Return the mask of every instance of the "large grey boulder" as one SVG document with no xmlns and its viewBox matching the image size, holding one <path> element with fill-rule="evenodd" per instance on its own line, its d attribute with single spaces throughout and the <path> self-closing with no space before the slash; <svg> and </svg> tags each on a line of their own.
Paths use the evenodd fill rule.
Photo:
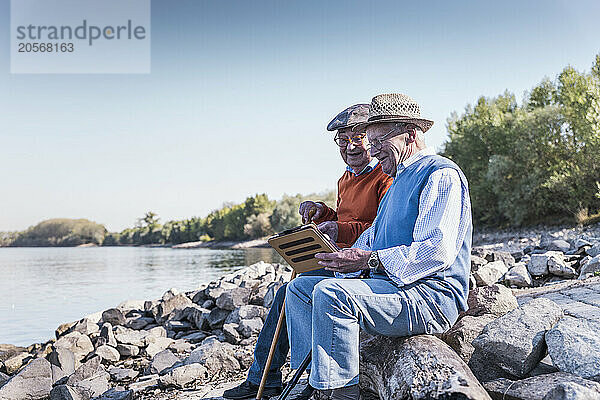
<svg viewBox="0 0 600 400">
<path fill-rule="evenodd" d="M 132 400 L 133 396 L 133 391 L 131 390 L 120 390 L 113 388 L 111 388 L 100 396 L 95 399 L 96 400 Z"/>
<path fill-rule="evenodd" d="M 137 377 L 140 374 L 136 370 L 129 368 L 122 368 L 114 367 L 109 369 L 109 374 L 112 380 L 119 382 L 130 381 Z"/>
<path fill-rule="evenodd" d="M 545 357 L 546 345 L 544 338 L 545 332 L 557 323 L 563 314 L 562 309 L 550 299 L 540 298 L 529 302 L 486 325 L 482 332 L 472 343 L 475 349 L 473 356 L 476 360 L 487 360 L 487 364 L 494 364 L 510 374 L 519 377 L 524 377 Z M 485 375 L 487 371 L 482 371 L 480 366 L 473 362 L 469 364 L 476 376 Z"/>
<path fill-rule="evenodd" d="M 600 400 L 600 392 L 596 390 L 583 386 L 573 382 L 565 382 L 556 386 L 544 396 L 543 400 Z"/>
<path fill-rule="evenodd" d="M 5 360 L 3 364 L 5 372 L 9 375 L 13 375 L 31 358 L 31 354 L 27 352 L 21 352 Z"/>
<path fill-rule="evenodd" d="M 249 301 L 252 290 L 248 288 L 239 287 L 234 289 L 223 292 L 216 300 L 216 306 L 222 309 L 231 311 L 243 305 L 247 305 Z"/>
<path fill-rule="evenodd" d="M 188 306 L 193 304 L 191 300 L 184 294 L 178 294 L 166 297 L 166 299 L 152 309 L 152 314 L 157 322 L 161 324 L 165 322 L 168 318 L 171 313 L 176 309 L 182 309 Z"/>
<path fill-rule="evenodd" d="M 106 345 L 102 345 L 96 349 L 95 354 L 99 356 L 105 361 L 109 363 L 114 363 L 119 361 L 120 359 L 120 354 L 116 348 L 111 346 Z"/>
<path fill-rule="evenodd" d="M 124 325 L 127 321 L 124 313 L 121 309 L 117 308 L 110 308 L 112 309 L 105 310 L 102 314 L 102 321 L 105 323 L 109 323 L 114 326 Z"/>
<path fill-rule="evenodd" d="M 101 358 L 96 356 L 87 361 L 78 368 L 68 379 L 66 383 L 69 386 L 74 388 L 87 400 L 100 395 L 109 389 L 108 381 L 110 376 L 105 370 L 101 363 Z"/>
<path fill-rule="evenodd" d="M 77 322 L 73 327 L 72 330 L 80 333 L 84 335 L 89 336 L 99 331 L 100 329 L 97 322 L 96 318 L 86 317 Z"/>
<path fill-rule="evenodd" d="M 138 346 L 125 344 L 118 344 L 116 348 L 120 355 L 124 357 L 129 357 L 136 356 L 140 353 L 140 349 Z"/>
<path fill-rule="evenodd" d="M 478 286 L 485 286 L 494 284 L 500 280 L 504 274 L 509 270 L 503 261 L 494 261 L 486 264 L 478 268 L 478 270 L 473 272 L 474 277 Z"/>
<path fill-rule="evenodd" d="M 44 399 L 48 397 L 52 388 L 52 375 L 50 363 L 45 358 L 37 358 L 32 361 L 0 388 L 0 399 L 5 400 L 31 400 Z"/>
<path fill-rule="evenodd" d="M 600 243 L 597 243 L 594 245 L 586 251 L 587 254 L 592 257 L 595 257 L 600 255 Z"/>
<path fill-rule="evenodd" d="M 529 262 L 527 267 L 529 272 L 533 276 L 538 276 L 547 275 L 549 272 L 549 262 L 552 263 L 564 262 L 564 257 L 561 252 L 553 251 L 548 251 L 541 254 L 532 254 Z"/>
<path fill-rule="evenodd" d="M 146 355 L 152 358 L 153 357 L 160 352 L 168 348 L 171 344 L 175 343 L 173 339 L 165 337 L 159 337 L 151 336 L 146 339 L 150 339 L 149 343 L 145 350 Z"/>
<path fill-rule="evenodd" d="M 515 286 L 519 288 L 527 287 L 531 286 L 532 282 L 532 278 L 529 272 L 525 263 L 516 263 L 504 276 L 504 280 L 508 285 Z"/>
<path fill-rule="evenodd" d="M 88 400 L 87 396 L 78 389 L 72 387 L 65 384 L 61 384 L 56 386 L 51 390 L 50 395 L 50 400 Z"/>
<path fill-rule="evenodd" d="M 160 374 L 164 371 L 170 368 L 181 360 L 176 356 L 169 350 L 163 350 L 154 356 L 148 368 L 150 374 Z"/>
<path fill-rule="evenodd" d="M 75 370 L 76 366 L 76 362 L 75 355 L 69 349 L 65 348 L 56 348 L 48 357 L 48 361 L 51 363 L 52 379 L 53 384 L 63 378 L 71 375 Z"/>
<path fill-rule="evenodd" d="M 571 373 L 587 379 L 591 379 L 600 382 L 600 325 L 584 319 L 579 319 L 568 316 L 565 316 L 551 329 L 546 334 L 546 340 L 548 348 L 548 352 L 555 366 L 561 371 Z"/>
<path fill-rule="evenodd" d="M 520 380 L 500 379 L 484 383 L 484 387 L 494 399 L 519 400 L 549 400 L 544 398 L 559 386 L 566 384 L 574 384 L 589 389 L 594 395 L 594 397 L 585 397 L 575 398 L 578 400 L 592 400 L 597 399 L 600 394 L 600 384 L 582 378 L 571 374 L 560 372 L 541 375 Z"/>
<path fill-rule="evenodd" d="M 556 239 L 556 240 L 551 241 L 547 247 L 549 251 L 555 251 L 565 253 L 569 251 L 571 247 L 570 243 L 564 240 L 560 239 Z"/>
<path fill-rule="evenodd" d="M 467 302 L 468 306 L 467 315 L 476 316 L 487 314 L 492 314 L 496 316 L 501 316 L 517 308 L 518 304 L 516 297 L 513 295 L 512 290 L 503 285 L 495 284 L 494 285 L 488 286 L 478 287 L 469 291 Z"/>
<path fill-rule="evenodd" d="M 67 334 L 58 339 L 53 346 L 57 349 L 60 348 L 65 348 L 69 350 L 74 354 L 76 361 L 76 367 L 79 366 L 79 362 L 85 358 L 89 354 L 94 351 L 94 347 L 89 337 L 78 332 L 74 331 Z"/>
<path fill-rule="evenodd" d="M 487 324 L 495 320 L 497 316 L 490 314 L 483 314 L 485 315 L 477 316 L 465 315 L 448 331 L 440 336 L 467 364 L 469 362 L 474 351 L 474 348 L 472 342 L 483 330 Z"/>
<path fill-rule="evenodd" d="M 140 347 L 144 347 L 146 344 L 146 338 L 149 334 L 148 331 L 138 331 L 118 326 L 117 325 L 115 332 L 115 338 L 117 343 L 124 344 L 132 345 Z"/>
<path fill-rule="evenodd" d="M 566 264 L 563 253 L 557 252 L 556 251 L 556 255 L 554 255 L 548 259 L 548 265 L 549 273 L 556 276 L 568 278 L 573 278 L 578 275 L 574 268 Z"/>
<path fill-rule="evenodd" d="M 261 318 L 257 317 L 250 319 L 241 319 L 238 330 L 244 337 L 248 338 L 254 335 L 258 335 L 263 327 L 263 322 Z"/>
<path fill-rule="evenodd" d="M 395 338 L 362 334 L 360 341 L 360 385 L 369 391 L 377 393 L 380 399 L 393 400 L 416 399 L 439 400 L 443 399 L 484 400 L 491 399 L 464 362 L 457 355 L 452 349 L 436 337 L 427 335 L 421 335 L 404 338 Z"/>
<path fill-rule="evenodd" d="M 117 342 L 115 338 L 112 326 L 110 323 L 104 323 L 101 328 L 99 337 L 97 340 L 96 345 L 99 346 L 104 345 L 108 345 L 112 347 L 117 347 Z"/>
<path fill-rule="evenodd" d="M 213 308 L 210 312 L 207 317 L 207 322 L 211 329 L 217 329 L 221 327 L 230 313 L 230 311 L 217 308 Z"/>
<path fill-rule="evenodd" d="M 585 264 L 582 265 L 578 279 L 585 279 L 592 276 L 600 271 L 600 254 L 588 260 Z"/>
<path fill-rule="evenodd" d="M 224 371 L 236 371 L 240 369 L 240 365 L 235 356 L 235 352 L 234 348 L 231 344 L 219 342 L 217 338 L 213 336 L 208 338 L 184 360 L 184 364 L 186 365 L 198 363 L 206 367 L 211 375 L 216 375 Z"/>
<path fill-rule="evenodd" d="M 164 375 L 160 377 L 160 385 L 167 387 L 173 387 L 181 389 L 196 383 L 200 383 L 208 379 L 208 370 L 203 365 L 196 363 L 184 365 L 171 369 Z"/>
<path fill-rule="evenodd" d="M 0 373 L 0 387 L 2 387 L 10 378 L 11 377 L 1 372 Z"/>
</svg>

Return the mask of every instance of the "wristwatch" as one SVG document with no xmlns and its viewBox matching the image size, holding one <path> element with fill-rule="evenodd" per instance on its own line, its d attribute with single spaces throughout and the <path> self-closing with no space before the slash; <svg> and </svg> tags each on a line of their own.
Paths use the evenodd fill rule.
<svg viewBox="0 0 600 400">
<path fill-rule="evenodd" d="M 380 263 L 379 257 L 377 251 L 373 251 L 370 256 L 367 263 L 369 267 L 370 273 L 371 277 L 372 276 L 378 271 Z"/>
</svg>

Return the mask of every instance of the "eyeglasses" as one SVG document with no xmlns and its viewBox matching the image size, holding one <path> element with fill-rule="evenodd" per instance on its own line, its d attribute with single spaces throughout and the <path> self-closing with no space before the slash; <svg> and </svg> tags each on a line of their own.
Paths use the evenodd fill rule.
<svg viewBox="0 0 600 400">
<path fill-rule="evenodd" d="M 365 134 L 361 134 L 354 136 L 350 138 L 344 137 L 342 137 L 336 134 L 334 138 L 335 143 L 340 147 L 346 147 L 351 141 L 353 145 L 358 146 L 362 144 L 364 139 L 366 136 Z"/>
<path fill-rule="evenodd" d="M 410 130 L 410 125 L 402 124 L 403 125 L 398 124 L 398 125 L 382 136 L 378 138 L 373 138 L 369 140 L 371 146 L 377 149 L 381 149 L 382 146 L 384 141 L 385 141 L 388 136 L 396 131 L 400 131 L 397 135 L 402 134 Z"/>
</svg>

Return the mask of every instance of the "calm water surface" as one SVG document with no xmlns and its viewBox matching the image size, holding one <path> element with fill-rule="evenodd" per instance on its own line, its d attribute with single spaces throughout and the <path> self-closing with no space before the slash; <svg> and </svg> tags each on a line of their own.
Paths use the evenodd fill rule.
<svg viewBox="0 0 600 400">
<path fill-rule="evenodd" d="M 148 300 L 158 298 L 169 288 L 176 288 L 182 291 L 192 290 L 202 283 L 207 283 L 227 273 L 262 260 L 269 262 L 283 262 L 279 255 L 270 249 L 222 250 L 119 247 L 95 248 L 0 248 L 0 342 L 26 346 L 36 342 L 45 341 L 54 336 L 54 330 L 62 323 L 80 319 L 86 315 L 115 306 L 125 300 L 134 299 Z"/>
</svg>

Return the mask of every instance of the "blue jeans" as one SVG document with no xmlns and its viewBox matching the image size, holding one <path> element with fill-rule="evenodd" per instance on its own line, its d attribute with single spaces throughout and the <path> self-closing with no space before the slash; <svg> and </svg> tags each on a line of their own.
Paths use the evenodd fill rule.
<svg viewBox="0 0 600 400">
<path fill-rule="evenodd" d="M 456 311 L 449 310 L 445 311 L 425 300 L 428 296 L 422 292 L 434 290 L 419 282 L 399 288 L 385 275 L 379 274 L 369 279 L 344 279 L 309 276 L 298 277 L 288 285 L 286 297 L 286 316 L 291 348 L 291 367 L 296 370 L 304 358 L 312 349 L 312 365 L 309 382 L 316 389 L 333 389 L 359 383 L 359 332 L 361 328 L 370 333 L 388 336 L 407 336 L 425 333 L 440 333 L 450 328 L 452 321 L 448 321 L 445 315 L 454 315 Z"/>
<path fill-rule="evenodd" d="M 254 352 L 254 360 L 249 370 L 247 380 L 254 384 L 259 385 L 262 378 L 262 374 L 266 363 L 280 314 L 284 301 L 287 283 L 285 284 L 276 291 L 275 297 L 257 341 Z M 279 339 L 276 346 L 265 387 L 275 387 L 282 386 L 282 375 L 280 370 L 286 360 L 289 349 L 288 335 L 286 325 L 286 321 L 284 320 Z M 324 269 L 319 269 L 301 274 L 302 277 L 308 276 L 333 277 L 333 273 Z"/>
</svg>

